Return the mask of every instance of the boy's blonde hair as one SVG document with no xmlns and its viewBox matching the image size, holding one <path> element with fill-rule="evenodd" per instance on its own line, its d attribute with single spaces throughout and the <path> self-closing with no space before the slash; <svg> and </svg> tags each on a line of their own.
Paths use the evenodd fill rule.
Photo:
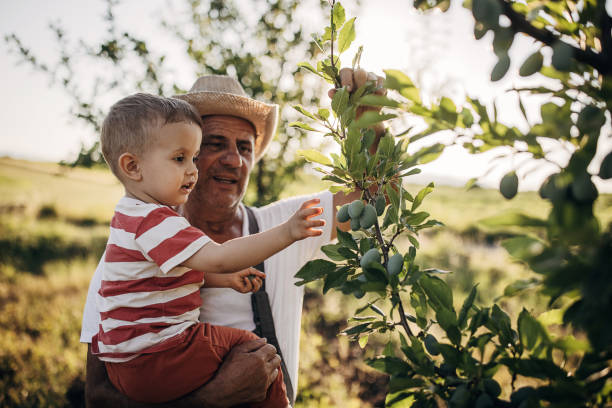
<svg viewBox="0 0 612 408">
<path fill-rule="evenodd" d="M 194 124 L 201 127 L 202 123 L 199 113 L 187 102 L 173 98 L 169 98 L 143 93 L 138 93 L 119 100 L 111 108 L 103 123 L 100 137 L 102 153 L 112 172 L 119 178 L 118 158 L 124 153 L 142 154 L 150 144 L 154 142 L 151 137 L 153 129 L 171 123 L 185 122 Z"/>
</svg>

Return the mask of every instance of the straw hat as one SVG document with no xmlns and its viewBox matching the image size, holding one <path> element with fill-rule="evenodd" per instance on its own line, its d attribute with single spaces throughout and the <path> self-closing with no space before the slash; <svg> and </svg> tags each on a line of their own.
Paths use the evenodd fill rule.
<svg viewBox="0 0 612 408">
<path fill-rule="evenodd" d="M 202 116 L 213 115 L 229 115 L 245 119 L 254 125 L 256 133 L 254 154 L 255 162 L 261 158 L 276 131 L 278 114 L 278 104 L 268 104 L 249 98 L 238 81 L 228 76 L 218 75 L 210 75 L 198 78 L 188 93 L 174 96 L 187 102 L 194 106 Z"/>
</svg>

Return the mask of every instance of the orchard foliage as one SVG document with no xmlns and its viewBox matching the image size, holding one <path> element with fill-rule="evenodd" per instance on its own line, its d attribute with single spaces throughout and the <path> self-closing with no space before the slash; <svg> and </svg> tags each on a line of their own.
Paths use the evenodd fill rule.
<svg viewBox="0 0 612 408">
<path fill-rule="evenodd" d="M 246 7 L 240 1 L 196 0 L 183 0 L 180 6 L 187 11 L 180 13 L 168 5 L 170 15 L 160 16 L 158 25 L 180 44 L 184 57 L 179 63 L 190 62 L 195 75 L 231 75 L 239 81 L 249 96 L 259 100 L 280 105 L 279 133 L 272 143 L 274 153 L 264 157 L 251 172 L 251 185 L 255 191 L 253 205 L 262 205 L 276 200 L 288 183 L 293 181 L 305 162 L 293 160 L 295 140 L 302 135 L 286 126 L 296 115 L 289 105 L 296 104 L 309 105 L 318 103 L 322 90 L 298 72 L 296 65 L 300 60 L 316 55 L 318 49 L 311 45 L 308 30 L 300 25 L 298 17 L 306 7 L 311 18 L 323 20 L 323 9 L 319 6 L 320 0 L 300 1 L 296 0 L 266 1 Z M 23 62 L 47 76 L 52 83 L 62 89 L 71 102 L 71 116 L 88 127 L 97 138 L 103 118 L 113 100 L 107 100 L 110 94 L 116 100 L 126 95 L 140 91 L 169 96 L 187 91 L 178 84 L 192 84 L 196 78 L 176 78 L 177 62 L 161 52 L 153 41 L 120 26 L 118 21 L 121 11 L 121 0 L 104 0 L 106 7 L 104 22 L 105 33 L 100 40 L 73 39 L 60 22 L 51 24 L 50 29 L 59 50 L 52 60 L 44 61 L 15 34 L 6 35 L 5 39 L 11 51 Z M 90 167 L 104 162 L 97 142 L 90 146 L 83 146 L 79 155 L 70 165 Z"/>
<path fill-rule="evenodd" d="M 555 80 L 554 86 L 519 89 L 514 92 L 550 95 L 552 101 L 541 106 L 542 121 L 524 132 L 499 122 L 480 101 L 468 99 L 462 108 L 446 97 L 429 106 L 422 103 L 417 86 L 401 71 L 387 70 L 384 86 L 392 92 L 389 96 L 376 95 L 376 84 L 369 82 L 352 92 L 340 87 L 338 55 L 348 49 L 355 36 L 354 19 L 347 19 L 341 4 L 331 0 L 330 24 L 315 42 L 328 55 L 315 64 L 299 64 L 337 87 L 329 109 L 311 111 L 295 106 L 308 120 L 291 126 L 324 134 L 338 143 L 340 154 L 302 151 L 304 158 L 319 165 L 325 179 L 335 183 L 331 191 L 362 191 L 362 198 L 337 210 L 338 222 L 350 222 L 351 233 L 338 230 L 338 242 L 321 247 L 327 258 L 308 262 L 296 275 L 301 284 L 322 279 L 324 293 L 332 289 L 365 300 L 342 333 L 366 346 L 370 335 L 390 332 L 397 341 L 388 343 L 380 355 L 366 363 L 390 376 L 386 406 L 439 407 L 443 400 L 449 407 L 533 407 L 542 405 L 563 407 L 606 406 L 612 402 L 611 360 L 612 330 L 608 322 L 612 307 L 612 236 L 609 227 L 601 227 L 592 210 L 598 194 L 587 168 L 595 155 L 599 136 L 606 137 L 609 130 L 612 85 L 610 49 L 610 19 L 600 2 L 508 2 L 500 0 L 475 0 L 464 5 L 473 9 L 477 39 L 489 31 L 494 31 L 493 46 L 499 60 L 492 73 L 492 80 L 503 78 L 509 66 L 508 50 L 516 33 L 524 33 L 541 42 L 541 48 L 553 48 L 550 65 L 539 51 L 527 58 L 519 71 L 522 76 L 541 74 Z M 443 130 L 453 130 L 459 142 L 475 154 L 500 146 L 511 146 L 513 154 L 547 161 L 543 142 L 552 140 L 571 148 L 572 158 L 542 185 L 539 195 L 553 205 L 548 219 L 538 219 L 521 214 L 507 214 L 485 221 L 490 225 L 523 227 L 531 232 L 502 243 L 512 256 L 529 265 L 536 277 L 511 284 L 505 291 L 509 296 L 535 284 L 550 299 L 551 310 L 537 317 L 524 308 L 515 322 L 498 305 L 486 306 L 476 304 L 477 284 L 465 299 L 457 299 L 443 278 L 446 272 L 416 264 L 419 232 L 441 225 L 421 208 L 427 195 L 433 191 L 433 183 L 413 195 L 404 189 L 402 180 L 419 172 L 418 165 L 435 159 L 446 146 L 434 143 L 409 155 L 406 146 Z M 427 130 L 394 136 L 389 130 L 378 140 L 371 126 L 404 114 L 419 116 L 427 125 Z M 523 170 L 518 167 L 501 179 L 500 192 L 508 199 L 515 197 Z M 414 3 L 421 9 L 436 7 L 446 10 L 451 3 L 446 0 Z M 608 152 L 597 174 L 603 179 L 609 178 L 612 156 Z M 396 246 L 397 237 L 406 237 L 411 244 L 404 254 Z M 357 115 L 358 106 L 382 107 Z M 517 387 L 519 377 L 532 385 Z M 504 14 L 511 24 L 499 24 Z M 352 67 L 359 67 L 359 50 Z M 506 371 L 510 374 L 507 381 L 500 381 Z M 564 329 L 551 331 L 551 324 Z"/>
</svg>

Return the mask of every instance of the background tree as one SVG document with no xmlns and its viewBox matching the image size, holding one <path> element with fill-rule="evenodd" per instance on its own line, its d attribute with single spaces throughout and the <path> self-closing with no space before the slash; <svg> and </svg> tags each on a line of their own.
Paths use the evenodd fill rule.
<svg viewBox="0 0 612 408">
<path fill-rule="evenodd" d="M 350 222 L 352 233 L 338 232 L 338 243 L 321 248 L 328 258 L 311 261 L 295 275 L 304 283 L 322 279 L 324 293 L 332 288 L 365 300 L 343 332 L 365 347 L 371 334 L 397 332 L 398 342 L 389 341 L 380 355 L 367 363 L 390 376 L 387 406 L 440 407 L 517 407 L 556 406 L 562 407 L 607 406 L 612 402 L 612 330 L 608 322 L 612 307 L 612 225 L 601 226 L 593 210 L 599 194 L 591 178 L 611 179 L 612 152 L 604 152 L 600 167 L 589 173 L 600 137 L 610 138 L 611 89 L 611 20 L 602 2 L 516 2 L 500 0 L 475 0 L 464 4 L 473 10 L 477 39 L 493 30 L 493 48 L 499 60 L 491 74 L 492 81 L 500 80 L 510 68 L 508 51 L 516 34 L 525 33 L 541 43 L 541 49 L 528 57 L 519 70 L 522 77 L 540 73 L 554 80 L 543 86 L 517 89 L 512 92 L 550 95 L 551 101 L 541 106 L 541 123 L 533 124 L 526 133 L 498 122 L 495 105 L 490 110 L 478 100 L 468 99 L 460 108 L 446 96 L 426 106 L 412 80 L 400 71 L 386 70 L 385 86 L 394 92 L 390 98 L 374 95 L 375 84 L 369 83 L 350 94 L 343 87 L 334 94 L 331 113 L 324 108 L 312 113 L 296 108 L 317 125 L 298 122 L 292 125 L 309 131 L 318 130 L 334 139 L 342 152 L 328 157 L 315 150 L 302 152 L 308 160 L 321 164 L 325 179 L 335 182 L 334 190 L 362 190 L 362 199 L 338 209 L 338 221 Z M 413 195 L 404 189 L 402 179 L 418 172 L 417 166 L 436 157 L 445 147 L 434 143 L 408 155 L 407 145 L 443 130 L 455 131 L 456 141 L 475 153 L 509 145 L 513 157 L 548 160 L 544 146 L 552 141 L 565 147 L 571 155 L 568 163 L 557 163 L 558 170 L 541 185 L 540 196 L 552 204 L 548 219 L 540 219 L 521 214 L 505 214 L 483 221 L 490 226 L 522 228 L 522 233 L 502 243 L 511 255 L 530 266 L 535 277 L 509 285 L 503 294 L 510 296 L 535 285 L 549 300 L 550 310 L 537 318 L 524 308 L 515 322 L 496 304 L 490 307 L 476 305 L 476 284 L 458 309 L 441 270 L 422 267 L 415 262 L 419 232 L 440 224 L 419 208 L 434 186 L 430 185 Z M 330 54 L 315 65 L 301 65 L 331 83 L 338 85 L 339 62 L 336 54 L 345 51 L 355 37 L 353 19 L 347 20 L 341 4 L 332 1 L 331 20 L 318 42 Z M 427 125 L 425 131 L 409 131 L 401 139 L 390 130 L 382 137 L 375 153 L 369 152 L 375 137 L 369 126 L 404 114 L 420 117 Z M 499 192 L 509 200 L 517 194 L 520 174 L 524 177 L 526 160 L 514 160 L 520 165 L 501 179 Z M 421 9 L 439 8 L 447 11 L 451 1 L 414 2 Z M 368 112 L 357 118 L 358 105 L 383 106 L 383 113 Z M 396 239 L 404 236 L 410 243 L 405 253 L 398 247 Z M 517 380 L 527 380 L 529 385 L 520 387 Z M 576 340 L 585 333 L 589 342 Z M 543 57 L 551 49 L 550 63 Z"/>
<path fill-rule="evenodd" d="M 294 159 L 296 147 L 308 143 L 299 132 L 286 126 L 297 114 L 291 109 L 287 109 L 288 104 L 301 104 L 307 106 L 318 103 L 320 95 L 324 94 L 321 84 L 297 72 L 297 62 L 315 55 L 320 51 L 311 42 L 310 33 L 299 17 L 308 14 L 310 19 L 323 21 L 322 1 L 272 0 L 254 2 L 246 8 L 237 1 L 185 0 L 182 4 L 188 11 L 160 19 L 160 24 L 184 46 L 186 56 L 193 65 L 193 81 L 198 75 L 213 74 L 227 74 L 237 78 L 249 96 L 266 102 L 279 104 L 281 108 L 278 133 L 268 153 L 252 172 L 250 201 L 257 206 L 276 200 L 288 183 L 294 180 L 305 162 Z M 175 69 L 160 50 L 155 50 L 149 41 L 119 26 L 116 17 L 119 0 L 106 0 L 105 26 L 106 33 L 101 43 L 87 43 L 82 40 L 73 41 L 59 22 L 51 24 L 50 28 L 59 47 L 57 58 L 54 62 L 43 62 L 15 33 L 5 37 L 13 53 L 33 68 L 49 76 L 53 83 L 63 89 L 72 101 L 71 115 L 87 124 L 93 134 L 98 135 L 103 117 L 112 102 L 125 94 L 142 91 L 169 96 L 186 90 L 177 85 L 179 79 L 171 76 Z M 83 146 L 78 156 L 70 165 L 87 167 L 103 162 L 97 142 L 90 146 Z M 189 83 L 192 79 L 186 81 L 183 77 L 181 83 Z"/>
</svg>

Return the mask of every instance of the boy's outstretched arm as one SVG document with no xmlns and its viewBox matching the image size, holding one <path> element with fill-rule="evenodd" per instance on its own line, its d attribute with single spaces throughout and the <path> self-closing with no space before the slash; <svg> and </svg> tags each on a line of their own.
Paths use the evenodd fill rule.
<svg viewBox="0 0 612 408">
<path fill-rule="evenodd" d="M 308 237 L 322 235 L 322 230 L 316 228 L 325 225 L 325 220 L 311 219 L 323 213 L 322 207 L 313 207 L 321 201 L 313 198 L 312 200 L 305 201 L 295 214 L 285 222 L 269 230 L 255 234 L 230 240 L 220 244 L 210 241 L 182 264 L 191 269 L 200 270 L 215 273 L 226 273 L 238 271 L 260 263 L 271 256 L 289 246 L 294 242 Z"/>
</svg>

